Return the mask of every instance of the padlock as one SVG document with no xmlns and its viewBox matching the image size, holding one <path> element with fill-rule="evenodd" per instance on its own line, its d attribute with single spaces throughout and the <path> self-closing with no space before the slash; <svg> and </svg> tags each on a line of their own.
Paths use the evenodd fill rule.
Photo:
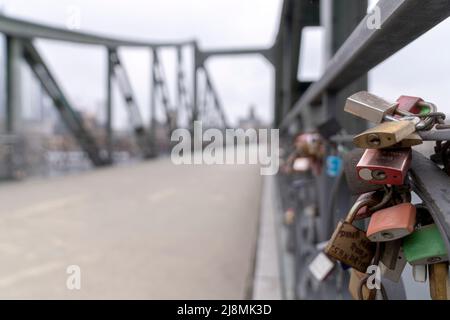
<svg viewBox="0 0 450 320">
<path fill-rule="evenodd" d="M 377 96 L 372 94 L 365 91 L 361 91 L 354 94 L 347 98 L 344 110 L 345 111 L 359 117 L 374 123 L 378 124 L 388 119 L 392 120 L 392 115 L 399 104 L 389 102 Z"/>
<path fill-rule="evenodd" d="M 431 299 L 436 300 L 446 300 L 450 299 L 449 294 L 449 288 L 448 269 L 449 267 L 447 262 L 438 263 L 434 264 L 428 266 L 429 272 L 429 277 L 430 295 Z"/>
<path fill-rule="evenodd" d="M 400 242 L 398 241 L 386 242 L 383 244 L 387 245 L 392 243 L 393 245 L 392 247 L 388 247 L 387 249 L 386 257 L 383 252 L 379 265 L 382 277 L 390 280 L 394 282 L 399 282 L 407 261 L 406 260 L 402 248 L 395 242 Z M 398 252 L 397 256 L 394 252 Z"/>
<path fill-rule="evenodd" d="M 400 148 L 408 148 L 414 146 L 419 145 L 423 143 L 423 140 L 420 135 L 416 133 L 413 133 L 411 134 L 402 140 L 398 143 L 386 148 L 395 148 L 393 149 Z"/>
<path fill-rule="evenodd" d="M 403 116 L 416 115 L 425 115 L 429 113 L 433 113 L 437 111 L 436 107 L 433 103 L 426 102 L 422 99 L 418 97 L 406 96 L 401 96 L 397 101 L 399 105 L 396 110 L 396 113 Z M 433 117 L 428 117 L 418 123 L 416 126 L 417 129 L 424 130 L 422 129 L 429 130 L 426 128 L 431 128 L 434 122 L 435 121 Z"/>
<path fill-rule="evenodd" d="M 422 112 L 422 108 L 418 105 L 419 103 L 424 101 L 423 99 L 419 97 L 407 96 L 401 95 L 397 100 L 398 105 L 397 109 L 401 111 L 404 111 L 409 112 L 415 114 L 419 114 Z"/>
<path fill-rule="evenodd" d="M 320 252 L 308 266 L 309 270 L 318 281 L 322 281 L 330 274 L 333 269 L 335 265 L 335 262 L 328 257 L 325 253 L 321 252 Z"/>
<path fill-rule="evenodd" d="M 295 221 L 295 209 L 293 208 L 289 208 L 285 211 L 284 218 L 284 224 L 288 226 L 293 225 Z"/>
<path fill-rule="evenodd" d="M 292 167 L 294 172 L 306 172 L 310 170 L 311 166 L 311 159 L 308 157 L 297 157 L 294 161 Z"/>
<path fill-rule="evenodd" d="M 397 205 L 379 210 L 371 215 L 367 231 L 367 236 L 371 241 L 378 242 L 390 241 L 402 238 L 412 233 L 416 222 L 416 207 L 410 203 L 402 203 Z"/>
<path fill-rule="evenodd" d="M 352 223 L 358 210 L 363 207 L 369 205 L 373 205 L 372 200 L 356 201 L 344 221 L 341 220 L 338 224 L 324 251 L 329 256 L 346 264 L 359 271 L 364 272 L 366 271 L 368 266 L 370 265 L 375 252 L 375 244 L 367 238 L 365 232 L 352 225 Z"/>
<path fill-rule="evenodd" d="M 307 145 L 308 153 L 309 156 L 321 158 L 324 154 L 323 142 L 321 136 L 317 133 L 303 133 L 303 138 Z"/>
<path fill-rule="evenodd" d="M 342 167 L 342 160 L 339 156 L 331 155 L 329 156 L 328 156 L 326 160 L 327 170 L 327 174 L 331 177 L 337 177 L 341 171 Z"/>
<path fill-rule="evenodd" d="M 419 264 L 417 265 L 413 265 L 412 268 L 412 273 L 414 281 L 423 283 L 427 281 L 427 265 L 423 264 Z"/>
<path fill-rule="evenodd" d="M 410 148 L 403 148 L 399 149 L 393 149 L 383 150 L 367 149 L 356 166 L 356 171 L 360 179 L 375 184 L 379 184 L 402 185 L 409 169 L 410 168 L 412 153 Z"/>
<path fill-rule="evenodd" d="M 380 149 L 389 147 L 394 145 L 400 142 L 407 137 L 416 131 L 416 122 L 412 120 L 400 120 L 402 121 L 383 122 L 372 128 L 368 129 L 362 133 L 355 136 L 353 142 L 357 147 L 362 148 Z"/>
<path fill-rule="evenodd" d="M 344 173 L 348 187 L 352 195 L 357 195 L 365 193 L 382 189 L 384 185 L 379 185 L 370 183 L 359 178 L 357 172 L 355 168 L 365 151 L 366 150 L 360 149 L 353 149 L 343 155 L 344 169 Z"/>
<path fill-rule="evenodd" d="M 359 296 L 358 292 L 360 288 L 360 283 L 363 278 L 367 276 L 367 274 L 358 271 L 354 269 L 350 269 L 350 278 L 349 285 L 348 289 L 350 294 L 354 300 L 359 300 Z M 376 295 L 376 291 L 375 289 L 371 290 L 369 290 L 366 284 L 362 284 L 362 299 L 365 300 L 371 300 L 375 299 Z"/>
<path fill-rule="evenodd" d="M 403 239 L 403 248 L 406 259 L 411 265 L 422 264 L 431 264 L 446 261 L 448 261 L 448 257 L 446 247 L 441 235 L 435 223 L 430 225 L 427 225 L 417 229 L 414 232 Z"/>
<path fill-rule="evenodd" d="M 396 265 L 400 255 L 402 242 L 401 239 L 400 239 L 392 241 L 384 242 L 381 244 L 381 248 L 382 252 L 381 255 L 380 260 L 386 267 L 390 269 L 394 269 Z"/>
</svg>

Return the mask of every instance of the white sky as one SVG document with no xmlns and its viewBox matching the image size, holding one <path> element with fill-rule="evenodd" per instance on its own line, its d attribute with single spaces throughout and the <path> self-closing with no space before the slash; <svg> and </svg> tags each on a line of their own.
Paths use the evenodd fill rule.
<svg viewBox="0 0 450 320">
<path fill-rule="evenodd" d="M 266 47 L 272 45 L 278 26 L 281 0 L 78 0 L 0 0 L 0 4 L 5 14 L 64 27 L 67 20 L 69 7 L 76 6 L 81 10 L 81 31 L 90 31 L 113 36 L 159 41 L 197 39 L 201 48 L 226 48 L 252 46 Z M 393 101 L 401 94 L 417 95 L 434 102 L 445 112 L 450 112 L 450 90 L 449 86 L 450 50 L 447 40 L 450 34 L 450 21 L 446 20 L 437 27 L 374 69 L 370 74 L 370 90 Z M 208 62 L 211 75 L 230 119 L 234 121 L 247 114 L 249 104 L 257 105 L 257 114 L 266 121 L 270 121 L 272 117 L 273 90 L 272 67 L 263 59 L 257 56 L 233 58 L 215 58 Z M 105 67 L 104 50 L 98 47 L 76 45 L 46 41 L 39 41 L 39 47 L 70 98 L 79 107 L 94 111 L 100 110 L 105 97 Z M 146 50 L 129 49 L 121 51 L 142 112 L 147 118 L 149 102 L 149 58 Z M 311 30 L 306 44 L 309 49 L 301 51 L 306 55 L 301 64 L 304 68 L 301 73 L 305 78 L 317 77 L 323 67 L 321 55 L 320 31 Z M 167 75 L 173 79 L 175 74 L 173 52 L 166 52 L 163 57 Z M 127 118 L 122 103 L 115 103 L 116 126 L 125 123 Z M 170 89 L 174 100 L 174 87 Z M 116 94 L 115 102 L 121 98 Z"/>
</svg>

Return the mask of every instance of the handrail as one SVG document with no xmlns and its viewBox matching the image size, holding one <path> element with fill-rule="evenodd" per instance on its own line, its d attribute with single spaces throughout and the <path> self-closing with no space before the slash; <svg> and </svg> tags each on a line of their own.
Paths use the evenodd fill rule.
<svg viewBox="0 0 450 320">
<path fill-rule="evenodd" d="M 425 1 L 421 0 L 382 0 L 378 3 L 381 25 L 379 29 L 369 29 L 367 21 L 370 17 L 370 13 L 363 19 L 330 61 L 323 75 L 317 82 L 313 83 L 295 104 L 293 108 L 284 118 L 281 124 L 281 128 L 287 127 L 301 113 L 307 111 L 307 107 L 318 103 L 325 91 L 337 91 L 343 88 L 398 51 L 438 24 L 450 15 L 450 1 L 444 0 Z"/>
</svg>

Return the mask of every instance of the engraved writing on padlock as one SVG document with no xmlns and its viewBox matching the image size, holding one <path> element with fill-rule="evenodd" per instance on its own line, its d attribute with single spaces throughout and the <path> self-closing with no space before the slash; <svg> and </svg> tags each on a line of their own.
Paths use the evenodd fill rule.
<svg viewBox="0 0 450 320">
<path fill-rule="evenodd" d="M 411 159 L 411 148 L 406 148 L 404 149 L 397 149 L 381 150 L 367 149 L 356 166 L 356 170 L 360 179 L 375 184 L 381 184 L 402 185 L 410 167 Z"/>
<path fill-rule="evenodd" d="M 357 147 L 362 148 L 366 148 L 379 149 L 389 147 L 394 145 L 400 142 L 411 134 L 417 131 L 415 127 L 416 123 L 411 120 L 401 120 L 403 121 L 388 122 L 384 122 L 372 128 L 368 129 L 362 133 L 355 136 L 353 142 Z"/>
<path fill-rule="evenodd" d="M 448 257 L 446 247 L 441 235 L 435 223 L 430 225 L 427 225 L 415 230 L 414 232 L 403 239 L 403 248 L 406 259 L 411 265 L 420 264 L 431 264 L 446 261 L 448 261 Z"/>
<path fill-rule="evenodd" d="M 359 117 L 367 120 L 374 123 L 380 123 L 388 116 L 393 114 L 398 104 L 389 102 L 377 96 L 372 94 L 365 91 L 361 91 L 354 94 L 347 98 L 344 110 L 345 111 Z"/>
<path fill-rule="evenodd" d="M 367 237 L 372 241 L 379 242 L 390 241 L 402 238 L 408 235 L 414 231 L 414 226 L 416 222 L 416 207 L 410 203 L 403 203 L 377 211 L 371 215 L 370 222 L 367 231 Z"/>
<path fill-rule="evenodd" d="M 357 172 L 355 168 L 365 151 L 361 149 L 354 149 L 344 154 L 343 158 L 344 160 L 344 172 L 347 184 L 350 191 L 353 195 L 363 194 L 368 192 L 382 189 L 384 185 L 373 184 L 367 181 L 360 179 Z"/>
<path fill-rule="evenodd" d="M 362 272 L 365 272 L 370 264 L 374 254 L 374 243 L 367 238 L 365 232 L 352 225 L 352 223 L 357 212 L 362 207 L 374 204 L 369 200 L 364 201 L 357 201 L 352 207 L 344 221 L 340 221 L 333 234 L 324 251 L 328 255 Z"/>
</svg>

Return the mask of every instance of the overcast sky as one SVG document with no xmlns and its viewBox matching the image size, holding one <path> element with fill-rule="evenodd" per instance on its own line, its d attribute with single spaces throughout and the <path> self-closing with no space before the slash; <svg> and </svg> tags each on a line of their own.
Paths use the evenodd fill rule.
<svg viewBox="0 0 450 320">
<path fill-rule="evenodd" d="M 0 0 L 4 14 L 65 27 L 72 5 L 80 10 L 81 31 L 90 31 L 107 35 L 155 41 L 198 39 L 201 48 L 224 48 L 254 46 L 268 47 L 272 44 L 278 27 L 282 0 L 87 0 Z M 446 20 L 436 28 L 407 47 L 370 72 L 370 91 L 393 100 L 402 94 L 417 95 L 434 102 L 445 112 L 450 112 L 450 90 L 448 73 L 450 69 L 450 46 L 447 41 L 450 35 L 450 21 Z M 249 104 L 257 106 L 257 114 L 266 121 L 272 120 L 273 86 L 273 69 L 264 59 L 257 56 L 235 58 L 216 58 L 209 61 L 208 66 L 229 117 L 234 121 L 247 114 Z M 40 41 L 38 45 L 69 97 L 78 107 L 99 113 L 105 97 L 105 53 L 102 48 L 47 41 Z M 148 118 L 149 94 L 149 59 L 147 50 L 128 49 L 121 52 L 131 79 L 142 113 Z M 324 68 L 321 59 L 322 36 L 319 29 L 310 28 L 304 42 L 301 73 L 304 78 L 316 78 Z M 175 56 L 173 52 L 165 52 L 164 59 L 167 76 L 174 81 L 175 72 L 174 65 Z M 117 103 L 115 107 L 116 125 L 123 124 L 126 118 L 123 104 Z M 175 101 L 174 87 L 171 87 L 171 99 Z M 116 94 L 115 101 L 121 99 Z"/>
</svg>

